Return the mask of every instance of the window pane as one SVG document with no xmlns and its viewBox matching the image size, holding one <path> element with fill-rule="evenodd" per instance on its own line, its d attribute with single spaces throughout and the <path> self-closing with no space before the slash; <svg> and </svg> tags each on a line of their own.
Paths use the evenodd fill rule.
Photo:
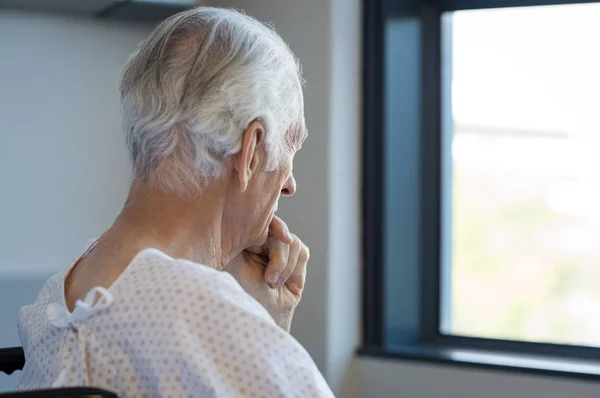
<svg viewBox="0 0 600 398">
<path fill-rule="evenodd" d="M 449 16 L 451 37 L 444 37 L 450 51 L 444 51 L 444 70 L 451 80 L 451 90 L 446 90 L 447 114 L 451 115 L 444 152 L 452 171 L 445 174 L 444 209 L 451 209 L 450 223 L 444 228 L 446 273 L 449 281 L 443 295 L 448 313 L 443 315 L 442 332 L 449 334 L 528 341 L 600 346 L 600 157 L 600 4 L 499 9 L 455 12 Z"/>
</svg>

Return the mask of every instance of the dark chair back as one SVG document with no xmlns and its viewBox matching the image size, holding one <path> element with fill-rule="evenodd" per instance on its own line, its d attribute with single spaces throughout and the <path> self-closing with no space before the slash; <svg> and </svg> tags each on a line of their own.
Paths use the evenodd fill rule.
<svg viewBox="0 0 600 398">
<path fill-rule="evenodd" d="M 25 359 L 23 349 L 20 347 L 14 347 L 12 348 L 4 348 L 0 349 L 0 371 L 10 375 L 17 370 L 21 370 L 25 363 Z"/>
<path fill-rule="evenodd" d="M 0 393 L 0 398 L 120 398 L 114 393 L 96 388 L 80 387 L 73 387 L 71 388 L 66 388 L 39 390 L 24 391 L 16 392 Z M 17 370 L 21 370 L 25 363 L 24 353 L 22 347 L 16 347 L 12 348 L 6 348 L 0 349 L 0 371 L 10 375 Z"/>
<path fill-rule="evenodd" d="M 0 398 L 120 398 L 115 394 L 101 389 L 81 387 L 75 387 L 73 388 L 65 388 L 41 390 L 23 391 L 18 392 L 0 393 Z"/>
</svg>

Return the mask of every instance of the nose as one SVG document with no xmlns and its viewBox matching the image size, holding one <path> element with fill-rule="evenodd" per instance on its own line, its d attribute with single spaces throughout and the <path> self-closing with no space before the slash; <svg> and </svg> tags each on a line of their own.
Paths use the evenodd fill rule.
<svg viewBox="0 0 600 398">
<path fill-rule="evenodd" d="M 286 196 L 290 196 L 294 194 L 296 190 L 296 181 L 293 175 L 291 175 L 282 189 L 282 195 Z"/>
</svg>

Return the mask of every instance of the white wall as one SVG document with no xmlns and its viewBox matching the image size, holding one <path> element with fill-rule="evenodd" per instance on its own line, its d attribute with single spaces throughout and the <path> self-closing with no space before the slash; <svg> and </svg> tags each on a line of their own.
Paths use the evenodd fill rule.
<svg viewBox="0 0 600 398">
<path fill-rule="evenodd" d="M 88 240 L 108 227 L 118 213 L 127 193 L 129 170 L 121 129 L 117 84 L 118 74 L 127 56 L 152 28 L 144 25 L 110 23 L 72 17 L 42 15 L 1 10 L 0 16 L 0 213 L 0 347 L 19 344 L 16 331 L 16 315 L 19 307 L 33 300 L 42 283 L 50 274 L 69 265 Z M 0 391 L 9 388 L 16 378 L 0 377 Z"/>
<path fill-rule="evenodd" d="M 0 217 L 3 226 L 0 230 L 0 275 L 51 272 L 68 265 L 87 240 L 105 229 L 112 222 L 125 198 L 129 176 L 129 167 L 121 131 L 117 85 L 119 72 L 127 56 L 150 31 L 150 27 L 97 22 L 93 20 L 2 11 L 0 17 L 0 132 L 2 139 L 0 150 L 0 180 L 3 186 L 0 201 Z"/>
<path fill-rule="evenodd" d="M 351 359 L 360 340 L 360 287 L 359 278 L 362 264 L 361 227 L 361 172 L 362 168 L 361 143 L 362 132 L 361 103 L 361 40 L 362 36 L 360 0 L 332 0 L 330 22 L 331 47 L 330 88 L 330 148 L 329 155 L 330 195 L 329 244 L 327 300 L 329 309 L 327 328 L 327 378 L 334 391 L 347 397 L 354 396 L 354 378 L 351 366 Z"/>
</svg>

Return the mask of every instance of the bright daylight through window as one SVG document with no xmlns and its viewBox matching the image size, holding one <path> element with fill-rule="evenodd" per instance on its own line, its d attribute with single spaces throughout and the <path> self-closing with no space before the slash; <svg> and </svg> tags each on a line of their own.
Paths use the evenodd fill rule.
<svg viewBox="0 0 600 398">
<path fill-rule="evenodd" d="M 461 11 L 446 15 L 451 38 L 444 37 L 443 71 L 451 81 L 445 93 L 446 126 L 443 153 L 443 207 L 442 334 L 600 347 L 600 105 L 600 4 L 590 4 Z"/>
</svg>

